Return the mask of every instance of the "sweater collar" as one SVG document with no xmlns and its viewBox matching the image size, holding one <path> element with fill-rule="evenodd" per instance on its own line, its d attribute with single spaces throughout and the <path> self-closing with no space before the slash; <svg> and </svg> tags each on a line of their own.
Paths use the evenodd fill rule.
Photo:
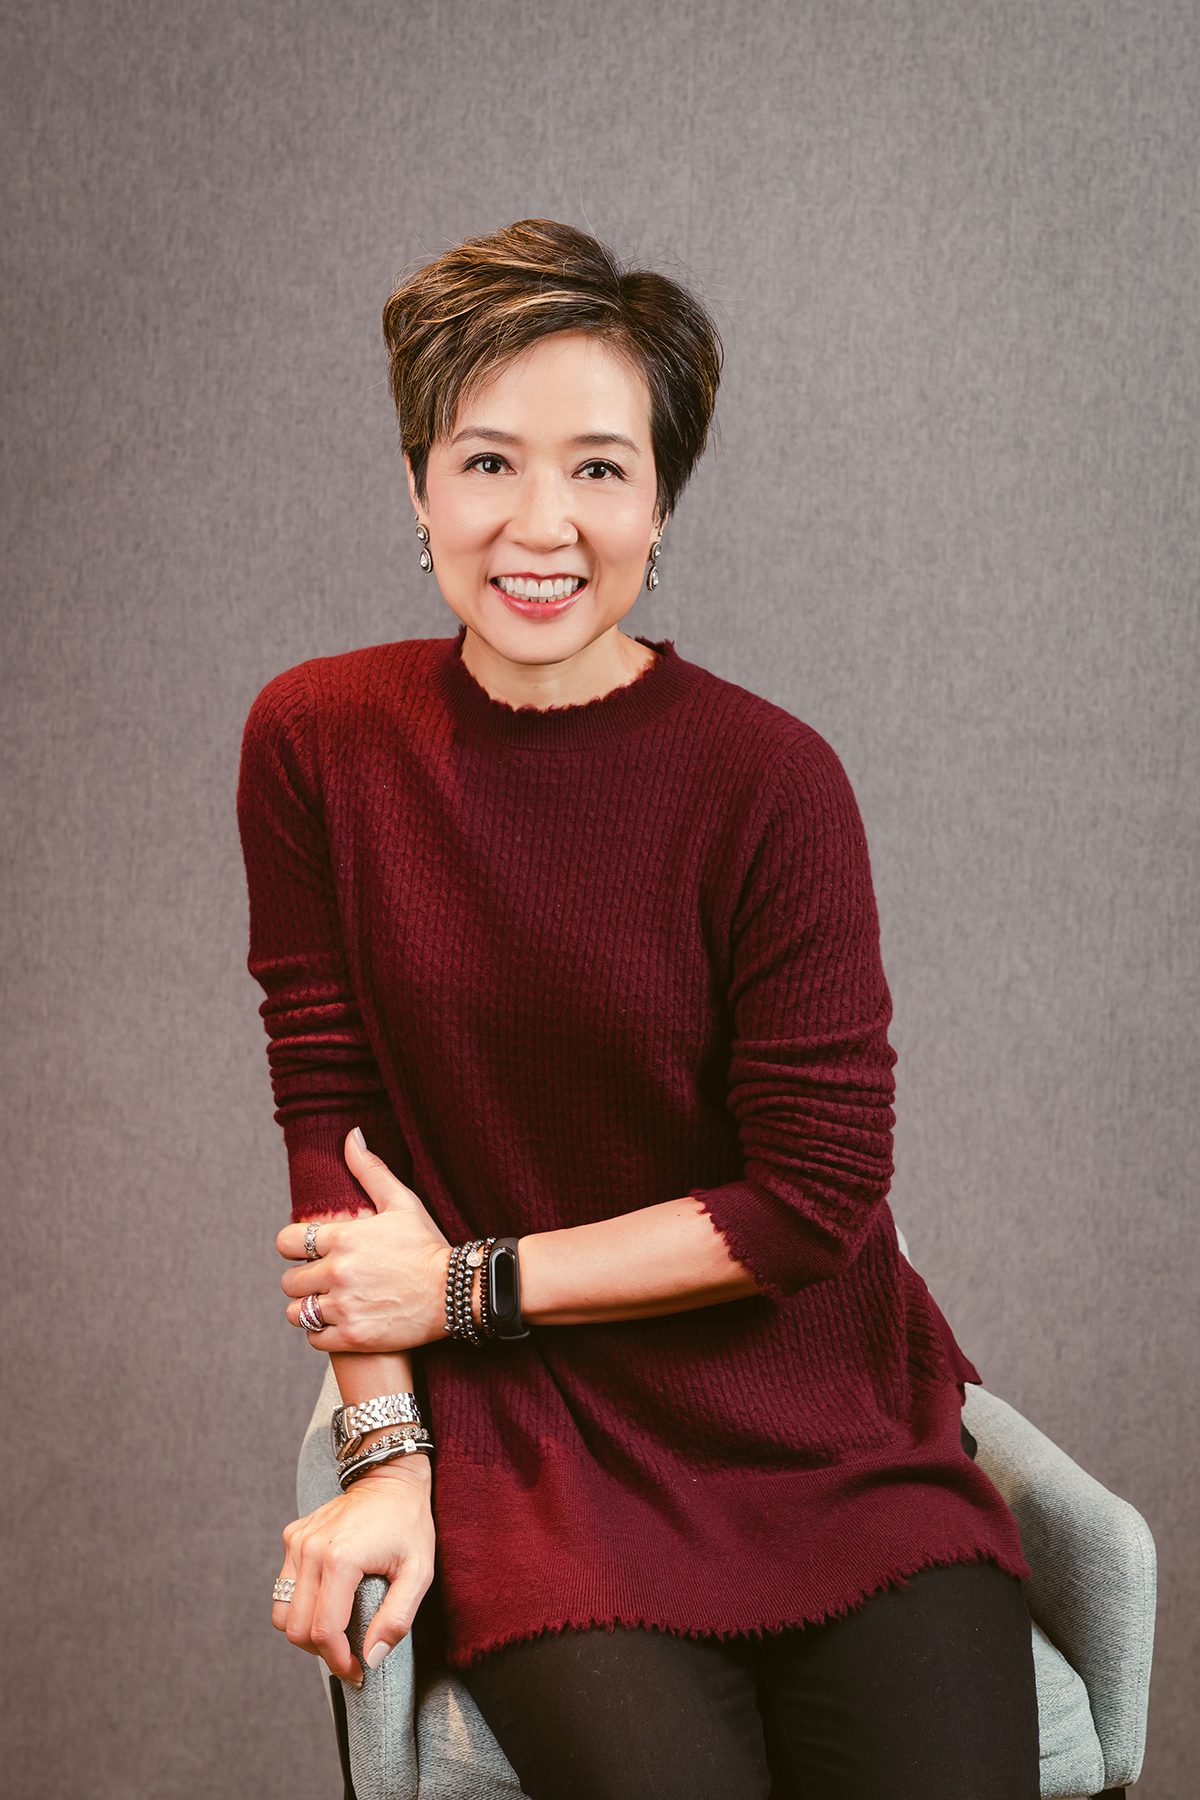
<svg viewBox="0 0 1200 1800">
<path fill-rule="evenodd" d="M 655 641 L 639 636 L 636 641 L 656 651 L 655 659 L 629 681 L 592 700 L 542 708 L 529 704 L 515 707 L 490 695 L 461 660 L 467 626 L 460 625 L 456 638 L 441 640 L 434 668 L 434 683 L 453 718 L 470 734 L 496 744 L 548 748 L 583 748 L 611 742 L 667 712 L 690 688 L 698 668 L 677 654 L 673 639 Z"/>
</svg>

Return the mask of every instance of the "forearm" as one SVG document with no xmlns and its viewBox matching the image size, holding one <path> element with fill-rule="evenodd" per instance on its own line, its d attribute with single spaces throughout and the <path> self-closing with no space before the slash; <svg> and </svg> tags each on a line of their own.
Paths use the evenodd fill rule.
<svg viewBox="0 0 1200 1800">
<path fill-rule="evenodd" d="M 330 1358 L 343 1402 L 348 1405 L 385 1394 L 414 1392 L 413 1352 L 330 1352 Z"/>
<path fill-rule="evenodd" d="M 343 1405 L 350 1405 L 373 1398 L 395 1393 L 415 1393 L 413 1350 L 382 1352 L 329 1352 Z M 422 1452 L 376 1466 L 372 1474 L 404 1467 L 428 1471 L 430 1459 Z M 329 1211 L 318 1218 L 331 1223 L 362 1216 L 359 1208 L 343 1208 Z M 367 1448 L 394 1427 L 386 1426 L 373 1429 L 364 1434 L 360 1448 Z M 430 1429 L 430 1421 L 423 1418 L 423 1423 Z"/>
<path fill-rule="evenodd" d="M 748 1297 L 761 1291 L 746 1266 L 734 1258 L 701 1202 L 690 1195 L 600 1221 L 521 1236 L 519 1242 L 522 1317 L 530 1325 L 569 1324 L 629 1320 L 695 1309 Z"/>
</svg>

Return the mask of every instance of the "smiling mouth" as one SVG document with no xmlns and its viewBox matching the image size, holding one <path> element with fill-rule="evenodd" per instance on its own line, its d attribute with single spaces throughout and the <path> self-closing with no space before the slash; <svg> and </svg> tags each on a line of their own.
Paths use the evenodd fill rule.
<svg viewBox="0 0 1200 1800">
<path fill-rule="evenodd" d="M 522 577 L 497 576 L 490 579 L 490 584 L 511 598 L 527 601 L 538 602 L 559 601 L 576 596 L 587 584 L 588 578 L 575 576 L 540 580 Z"/>
</svg>

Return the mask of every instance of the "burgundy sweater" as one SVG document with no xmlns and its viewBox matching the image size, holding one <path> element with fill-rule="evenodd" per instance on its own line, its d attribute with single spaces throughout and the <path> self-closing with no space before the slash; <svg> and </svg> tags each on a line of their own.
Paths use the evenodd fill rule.
<svg viewBox="0 0 1200 1800">
<path fill-rule="evenodd" d="M 389 643 L 310 660 L 268 681 L 245 723 L 237 801 L 250 898 L 250 971 L 260 985 L 276 1119 L 287 1149 L 293 1219 L 371 1204 L 344 1165 L 343 1138 L 354 1123 L 454 1241 L 567 1227 L 694 1194 L 761 1291 L 737 1300 L 634 1321 L 532 1327 L 528 1339 L 476 1349 L 450 1338 L 414 1350 L 415 1378 L 433 1436 L 438 1608 L 448 1665 L 460 1669 L 489 1648 L 567 1626 L 642 1624 L 681 1634 L 751 1635 L 835 1617 L 930 1565 L 987 1560 L 1028 1579 L 1015 1516 L 960 1439 L 964 1382 L 980 1380 L 920 1276 L 899 1251 L 890 1205 L 895 1054 L 867 844 L 853 790 L 836 753 L 818 732 L 782 708 L 680 656 L 669 639 L 634 680 L 591 702 L 541 709 L 495 701 L 463 665 L 458 636 Z"/>
</svg>

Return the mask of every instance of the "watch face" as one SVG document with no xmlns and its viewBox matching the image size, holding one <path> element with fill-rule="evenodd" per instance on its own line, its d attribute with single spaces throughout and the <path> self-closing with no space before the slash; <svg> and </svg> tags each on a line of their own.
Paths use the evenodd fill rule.
<svg viewBox="0 0 1200 1800">
<path fill-rule="evenodd" d="M 492 1288 L 493 1310 L 496 1317 L 505 1320 L 514 1317 L 517 1309 L 516 1264 L 512 1251 L 508 1247 L 494 1251 L 491 1265 L 493 1277 Z"/>
</svg>

